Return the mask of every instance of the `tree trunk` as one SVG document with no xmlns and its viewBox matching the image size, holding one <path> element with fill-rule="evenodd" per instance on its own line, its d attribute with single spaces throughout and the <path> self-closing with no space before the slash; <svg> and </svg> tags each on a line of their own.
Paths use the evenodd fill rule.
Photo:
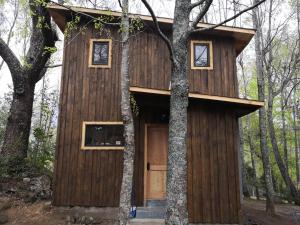
<svg viewBox="0 0 300 225">
<path fill-rule="evenodd" d="M 119 222 L 120 225 L 125 225 L 129 224 L 129 217 L 131 205 L 132 187 L 133 182 L 134 160 L 135 149 L 134 136 L 134 124 L 130 101 L 130 93 L 129 89 L 130 83 L 130 79 L 128 66 L 129 46 L 129 29 L 128 6 L 128 0 L 122 0 L 122 19 L 121 23 L 122 31 L 122 48 L 121 71 L 121 109 L 122 117 L 124 125 L 124 136 L 125 142 L 124 157 L 123 155 L 124 160 L 123 175 L 121 188 L 120 199 Z"/>
<path fill-rule="evenodd" d="M 255 149 L 250 132 L 249 133 L 248 131 L 247 135 L 250 151 L 251 159 L 251 163 L 253 171 L 254 177 L 255 184 L 254 182 L 255 190 L 255 194 L 258 201 L 260 199 L 259 195 L 259 191 L 257 183 L 257 178 L 256 165 L 255 158 L 254 158 L 256 154 L 255 153 Z M 251 130 L 250 125 L 250 117 L 248 114 L 247 119 L 247 126 L 249 129 L 249 131 Z"/>
<path fill-rule="evenodd" d="M 277 142 L 275 131 L 273 119 L 273 103 L 274 97 L 273 99 L 272 88 L 270 84 L 269 86 L 268 109 L 268 118 L 269 132 L 272 146 L 275 158 L 279 169 L 283 179 L 286 185 L 290 192 L 290 193 L 294 200 L 296 205 L 300 205 L 300 194 L 297 190 L 290 177 L 280 154 Z"/>
<path fill-rule="evenodd" d="M 282 138 L 284 154 L 284 163 L 286 167 L 287 173 L 289 174 L 288 156 L 287 140 L 286 129 L 286 120 L 285 115 L 284 102 L 285 98 L 284 94 L 284 90 L 282 90 L 281 95 L 281 111 L 282 129 Z"/>
<path fill-rule="evenodd" d="M 263 166 L 264 174 L 266 189 L 266 210 L 268 214 L 273 215 L 275 214 L 274 196 L 274 192 L 272 182 L 271 169 L 269 151 L 267 144 L 266 116 L 265 107 L 259 108 L 259 120 L 260 140 L 260 144 Z M 255 37 L 255 43 L 256 65 L 257 78 L 258 94 L 258 99 L 261 101 L 265 101 L 265 84 L 263 71 L 263 67 L 262 62 L 263 64 L 262 49 L 261 45 L 262 35 L 262 30 L 258 15 L 258 8 L 254 8 L 252 16 L 254 28 L 258 30 L 257 31 Z M 253 3 L 258 3 L 258 0 L 257 0 Z"/>
<path fill-rule="evenodd" d="M 4 140 L 2 148 L 1 155 L 5 157 L 13 157 L 24 158 L 27 156 L 27 152 L 29 140 L 30 131 L 33 106 L 34 94 L 35 84 L 32 84 L 27 80 L 24 85 L 24 93 L 20 94 L 14 92 L 8 119 L 4 136 Z"/>
<path fill-rule="evenodd" d="M 49 48 L 55 51 L 55 43 L 57 39 L 56 32 L 52 29 L 50 15 L 45 5 L 50 1 L 46 0 L 41 2 L 34 0 L 28 0 L 32 22 L 32 28 L 29 49 L 24 60 L 24 67 L 20 62 L 12 50 L 0 37 L 0 55 L 7 65 L 10 71 L 13 83 L 14 90 L 12 103 L 4 137 L 4 141 L 0 155 L 25 158 L 27 153 L 30 131 L 35 84 L 45 75 L 46 70 L 45 66 L 48 62 L 51 56 L 52 52 L 45 49 Z"/>
<path fill-rule="evenodd" d="M 240 147 L 240 160 L 241 164 L 242 182 L 242 189 L 244 197 L 250 197 L 250 195 L 248 187 L 247 176 L 247 172 L 245 167 L 244 152 L 244 145 L 243 124 L 241 119 L 239 119 L 239 127 L 240 143 L 239 141 Z"/>
<path fill-rule="evenodd" d="M 299 147 L 297 131 L 297 116 L 296 107 L 298 106 L 294 106 L 293 111 L 293 120 L 294 134 L 295 150 L 295 157 L 296 171 L 297 187 L 298 190 L 298 186 L 300 181 L 299 164 Z"/>
<path fill-rule="evenodd" d="M 166 225 L 188 225 L 187 198 L 187 128 L 187 118 L 188 96 L 187 62 L 188 58 L 188 40 L 187 36 L 189 25 L 189 12 L 188 8 L 191 1 L 185 0 L 183 1 L 176 1 L 174 14 L 173 33 L 172 45 L 174 50 L 173 55 L 173 62 L 171 78 L 171 89 L 170 110 L 169 133 L 168 165 L 167 178 L 167 202 Z"/>
</svg>

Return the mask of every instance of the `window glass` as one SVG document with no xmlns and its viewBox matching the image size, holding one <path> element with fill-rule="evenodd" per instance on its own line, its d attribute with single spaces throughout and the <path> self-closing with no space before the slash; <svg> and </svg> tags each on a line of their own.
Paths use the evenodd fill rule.
<svg viewBox="0 0 300 225">
<path fill-rule="evenodd" d="M 89 147 L 104 146 L 117 146 L 121 147 L 124 146 L 124 141 L 123 134 L 124 126 L 119 124 L 117 125 L 102 125 L 86 124 L 85 142 L 85 146 Z"/>
<path fill-rule="evenodd" d="M 92 64 L 95 65 L 108 65 L 109 55 L 109 42 L 103 41 L 94 41 L 93 44 L 93 51 L 92 55 L 93 57 Z"/>
<path fill-rule="evenodd" d="M 208 67 L 209 65 L 209 46 L 208 44 L 196 43 L 194 45 L 194 66 L 199 67 Z"/>
</svg>

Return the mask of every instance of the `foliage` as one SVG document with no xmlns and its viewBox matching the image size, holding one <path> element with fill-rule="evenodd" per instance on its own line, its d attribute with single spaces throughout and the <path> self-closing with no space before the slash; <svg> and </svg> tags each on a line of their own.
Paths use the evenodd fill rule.
<svg viewBox="0 0 300 225">
<path fill-rule="evenodd" d="M 133 94 L 130 94 L 130 102 L 132 111 L 135 116 L 138 116 L 139 114 L 139 107 L 135 99 Z"/>
<path fill-rule="evenodd" d="M 11 101 L 11 93 L 8 93 L 3 96 L 5 97 L 0 98 L 0 146 L 1 146 L 3 141 L 5 128 L 7 119 L 8 117 L 9 109 Z"/>
<path fill-rule="evenodd" d="M 76 31 L 78 28 L 78 26 L 81 20 L 81 17 L 76 15 L 71 21 L 67 22 L 64 33 L 65 37 L 65 38 L 69 38 L 72 32 L 72 31 Z"/>
</svg>

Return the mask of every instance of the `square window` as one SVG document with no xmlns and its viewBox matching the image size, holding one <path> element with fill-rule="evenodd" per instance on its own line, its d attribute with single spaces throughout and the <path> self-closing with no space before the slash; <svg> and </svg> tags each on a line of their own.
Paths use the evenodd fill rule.
<svg viewBox="0 0 300 225">
<path fill-rule="evenodd" d="M 212 52 L 212 43 L 209 41 L 192 41 L 191 44 L 191 68 L 194 69 L 205 69 L 209 70 L 213 69 L 213 64 L 212 59 L 213 61 Z"/>
<path fill-rule="evenodd" d="M 89 63 L 89 67 L 109 68 L 111 67 L 111 40 L 109 39 L 91 39 L 90 44 L 90 50 Z"/>
<path fill-rule="evenodd" d="M 86 150 L 98 150 L 104 149 L 110 150 L 108 149 L 115 150 L 122 150 L 124 147 L 124 139 L 123 135 L 124 127 L 122 122 L 83 122 L 82 137 L 82 144 L 81 149 Z"/>
<path fill-rule="evenodd" d="M 209 66 L 209 55 L 208 50 L 209 46 L 206 44 L 194 44 L 194 65 L 197 67 L 205 67 Z"/>
<path fill-rule="evenodd" d="M 95 65 L 108 65 L 108 59 L 109 43 L 107 42 L 99 42 L 95 41 L 94 43 L 93 41 L 93 57 L 92 64 Z"/>
</svg>

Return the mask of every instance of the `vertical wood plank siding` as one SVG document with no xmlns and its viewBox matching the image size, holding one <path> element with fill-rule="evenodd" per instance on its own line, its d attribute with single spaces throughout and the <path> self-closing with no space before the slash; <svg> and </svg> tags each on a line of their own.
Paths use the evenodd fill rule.
<svg viewBox="0 0 300 225">
<path fill-rule="evenodd" d="M 118 207 L 122 175 L 123 159 L 123 151 L 80 151 L 82 121 L 121 121 L 120 100 L 120 76 L 121 46 L 119 33 L 115 30 L 100 33 L 90 27 L 83 33 L 74 32 L 72 36 L 65 41 L 61 86 L 56 158 L 55 166 L 54 195 L 53 204 L 61 206 L 85 206 Z M 190 222 L 213 223 L 238 223 L 239 201 L 239 183 L 237 157 L 237 120 L 232 112 L 227 109 L 191 102 L 189 107 L 188 122 L 188 203 Z M 130 38 L 130 65 L 131 85 L 142 87 L 167 90 L 169 86 L 171 67 L 167 48 L 157 35 L 150 31 L 144 31 Z M 235 51 L 233 46 L 234 40 L 229 38 L 212 36 L 196 36 L 191 39 L 212 40 L 213 44 L 214 69 L 210 71 L 200 70 L 189 70 L 190 91 L 203 94 L 237 97 L 238 92 L 235 65 Z M 168 123 L 162 120 L 161 113 L 168 115 L 168 98 L 160 96 L 140 95 L 136 97 L 140 112 L 135 118 L 136 146 L 133 199 L 137 206 L 143 205 L 144 189 L 144 131 L 146 123 Z M 112 38 L 112 65 L 111 69 L 95 68 L 88 68 L 89 40 L 93 38 Z"/>
<path fill-rule="evenodd" d="M 102 69 L 88 68 L 88 61 L 89 39 L 104 37 L 91 29 L 87 29 L 84 34 L 79 34 L 75 31 L 76 39 L 73 35 L 65 41 L 64 58 L 64 65 L 62 75 L 59 121 L 56 159 L 54 196 L 53 203 L 57 205 L 106 206 L 117 206 L 119 202 L 119 194 L 121 182 L 123 155 L 122 151 L 81 151 L 80 148 L 82 121 L 121 121 L 120 106 L 120 87 L 119 83 L 120 77 L 120 42 L 114 41 L 112 46 L 113 56 L 111 69 Z M 112 31 L 112 36 L 118 36 L 117 31 Z"/>
<path fill-rule="evenodd" d="M 188 180 L 188 199 L 189 221 L 195 223 L 222 224 L 239 224 L 240 201 L 238 155 L 238 150 L 237 146 L 238 138 L 236 131 L 237 127 L 237 119 L 231 110 L 217 107 L 212 105 L 200 104 L 194 102 L 190 102 L 188 117 L 188 169 L 189 173 Z"/>
</svg>

